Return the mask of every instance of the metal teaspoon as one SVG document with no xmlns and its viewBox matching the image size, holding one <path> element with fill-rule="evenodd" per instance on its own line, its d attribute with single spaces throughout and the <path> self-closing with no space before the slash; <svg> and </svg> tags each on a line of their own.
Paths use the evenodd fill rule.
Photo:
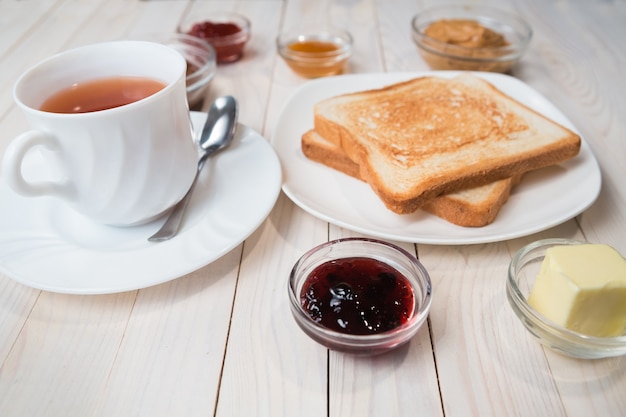
<svg viewBox="0 0 626 417">
<path fill-rule="evenodd" d="M 163 225 L 155 234 L 148 238 L 148 241 L 157 242 L 168 240 L 177 234 L 185 211 L 198 178 L 200 172 L 209 156 L 226 147 L 231 143 L 236 129 L 238 113 L 237 101 L 231 96 L 223 96 L 216 99 L 209 110 L 207 118 L 198 145 L 202 153 L 198 161 L 196 174 L 192 183 L 189 189 L 185 195 L 174 207 Z"/>
</svg>

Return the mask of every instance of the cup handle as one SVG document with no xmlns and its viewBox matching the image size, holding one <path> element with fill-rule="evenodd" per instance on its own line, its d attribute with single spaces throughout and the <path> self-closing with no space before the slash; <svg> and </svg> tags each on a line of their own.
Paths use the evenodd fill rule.
<svg viewBox="0 0 626 417">
<path fill-rule="evenodd" d="M 5 180 L 9 186 L 17 193 L 27 197 L 50 196 L 54 196 L 70 201 L 75 200 L 76 191 L 73 185 L 68 181 L 61 181 L 57 182 L 49 181 L 27 181 L 22 174 L 22 167 L 25 157 L 29 151 L 39 146 L 55 151 L 59 148 L 57 143 L 54 137 L 41 131 L 29 131 L 20 135 L 10 143 L 5 152 L 2 169 Z"/>
</svg>

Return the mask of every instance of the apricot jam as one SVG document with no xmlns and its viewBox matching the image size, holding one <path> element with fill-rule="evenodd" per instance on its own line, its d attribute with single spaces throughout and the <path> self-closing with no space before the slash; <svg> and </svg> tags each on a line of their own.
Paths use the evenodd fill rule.
<svg viewBox="0 0 626 417">
<path fill-rule="evenodd" d="M 413 291 L 407 278 L 390 265 L 372 258 L 354 257 L 329 261 L 316 267 L 307 278 L 301 291 L 300 300 L 304 310 L 314 321 L 332 330 L 348 334 L 362 335 L 382 333 L 398 327 L 407 322 L 413 314 L 415 304 Z"/>
<path fill-rule="evenodd" d="M 335 52 L 339 50 L 340 46 L 336 44 L 331 42 L 317 41 L 303 41 L 301 42 L 295 42 L 288 45 L 288 48 L 293 51 L 309 53 L 322 53 Z"/>
</svg>

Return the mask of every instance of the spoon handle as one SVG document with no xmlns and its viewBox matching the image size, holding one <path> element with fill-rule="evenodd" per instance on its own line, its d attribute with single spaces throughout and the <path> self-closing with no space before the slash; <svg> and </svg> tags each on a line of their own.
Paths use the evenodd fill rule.
<svg viewBox="0 0 626 417">
<path fill-rule="evenodd" d="M 178 232 L 185 211 L 192 194 L 192 191 L 197 181 L 199 171 L 198 170 L 190 188 L 184 196 L 173 208 L 166 221 L 158 231 L 147 239 L 148 241 L 155 242 L 160 242 L 168 240 L 175 236 Z"/>
<path fill-rule="evenodd" d="M 158 231 L 147 239 L 148 241 L 155 242 L 160 242 L 168 240 L 175 236 L 178 232 L 185 212 L 200 173 L 206 160 L 211 155 L 217 150 L 217 147 L 204 154 L 199 160 L 195 176 L 189 189 L 183 197 L 173 208 L 166 221 Z"/>
</svg>

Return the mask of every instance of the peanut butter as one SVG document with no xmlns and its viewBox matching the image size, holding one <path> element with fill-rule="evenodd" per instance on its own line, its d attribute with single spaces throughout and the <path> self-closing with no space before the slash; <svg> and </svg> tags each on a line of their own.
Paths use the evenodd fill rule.
<svg viewBox="0 0 626 417">
<path fill-rule="evenodd" d="M 444 70 L 465 70 L 503 72 L 509 71 L 515 61 L 511 59 L 498 60 L 507 52 L 502 49 L 510 44 L 503 35 L 482 25 L 477 21 L 469 19 L 442 19 L 430 24 L 424 31 L 426 38 L 423 42 L 424 46 L 421 50 L 423 57 L 432 68 Z"/>
<path fill-rule="evenodd" d="M 482 25 L 478 22 L 474 20 L 462 19 L 452 19 L 448 20 L 444 19 L 431 24 L 426 28 L 425 33 L 427 36 L 445 43 L 471 48 L 490 48 L 506 46 L 509 44 L 502 35 Z"/>
</svg>

